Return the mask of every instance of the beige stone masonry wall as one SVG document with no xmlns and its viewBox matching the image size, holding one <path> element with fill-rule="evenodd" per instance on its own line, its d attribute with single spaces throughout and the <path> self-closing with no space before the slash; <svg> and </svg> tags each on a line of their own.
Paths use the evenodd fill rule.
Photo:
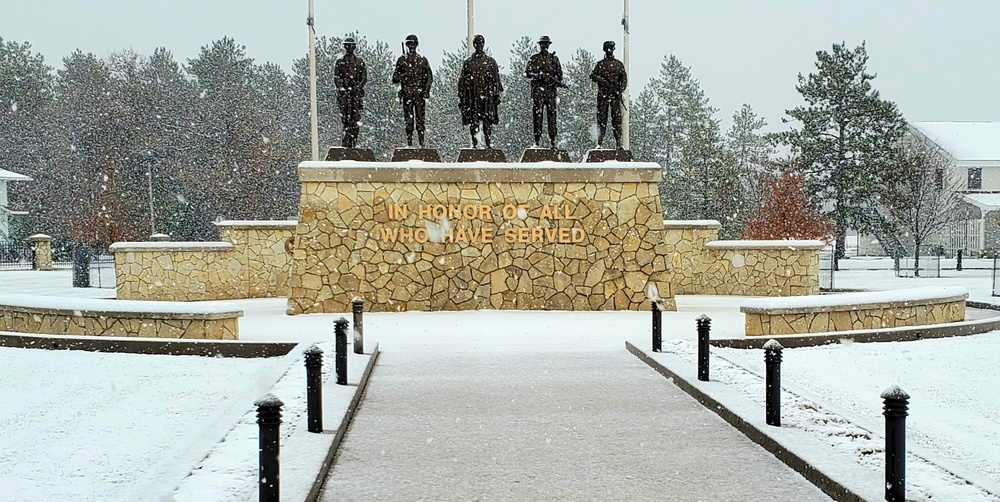
<svg viewBox="0 0 1000 502">
<path fill-rule="evenodd" d="M 247 288 L 241 284 L 240 276 L 243 266 L 232 244 L 228 242 L 185 243 L 179 242 L 146 242 L 134 243 L 125 242 L 112 244 L 111 250 L 114 254 L 117 286 L 117 298 L 121 300 L 197 301 L 242 298 Z"/>
<path fill-rule="evenodd" d="M 802 334 L 909 326 L 917 326 L 961 321 L 965 319 L 965 299 L 944 298 L 916 302 L 907 302 L 860 305 L 846 305 L 838 307 L 816 308 L 806 308 L 796 313 L 785 309 L 769 312 L 756 309 L 741 309 L 745 314 L 745 336 L 760 336 Z"/>
<path fill-rule="evenodd" d="M 216 223 L 220 233 L 220 240 L 233 243 L 234 251 L 243 266 L 239 274 L 241 285 L 245 292 L 240 298 L 257 298 L 289 296 L 288 280 L 291 267 L 290 241 L 295 235 L 297 221 L 224 221 Z"/>
<path fill-rule="evenodd" d="M 605 166 L 525 164 L 489 165 L 408 163 L 405 169 L 382 163 L 307 162 L 300 165 L 301 190 L 299 224 L 295 239 L 288 313 L 347 312 L 354 296 L 362 296 L 374 311 L 494 309 L 631 310 L 648 309 L 647 288 L 652 282 L 670 310 L 674 309 L 657 186 L 660 169 L 654 164 L 609 164 Z M 480 237 L 474 242 L 393 241 L 381 232 L 422 229 L 432 236 L 461 231 L 475 235 L 495 235 L 491 243 Z M 476 218 L 432 219 L 418 216 L 418 206 L 432 204 L 486 206 Z M 556 234 L 584 231 L 582 242 L 506 241 L 505 232 L 542 227 Z M 568 208 L 568 219 L 541 218 L 545 207 Z M 387 204 L 408 206 L 408 215 L 400 220 L 388 216 Z M 514 219 L 503 217 L 504 205 L 525 205 Z"/>
<path fill-rule="evenodd" d="M 174 314 L 158 312 L 132 312 L 39 308 L 14 305 L 0 305 L 0 331 L 41 334 L 121 337 L 238 340 L 238 318 L 243 315 L 242 311 L 222 312 L 211 314 Z"/>
<path fill-rule="evenodd" d="M 36 270 L 53 270 L 53 265 L 52 250 L 51 245 L 52 237 L 44 234 L 35 234 L 25 239 L 32 244 L 34 260 L 33 261 L 33 268 Z"/>
<path fill-rule="evenodd" d="M 738 295 L 743 296 L 793 296 L 817 294 L 819 290 L 819 253 L 824 244 L 817 241 L 717 241 L 719 223 L 713 220 L 697 221 L 664 221 L 668 250 L 675 277 L 674 294 Z"/>
</svg>

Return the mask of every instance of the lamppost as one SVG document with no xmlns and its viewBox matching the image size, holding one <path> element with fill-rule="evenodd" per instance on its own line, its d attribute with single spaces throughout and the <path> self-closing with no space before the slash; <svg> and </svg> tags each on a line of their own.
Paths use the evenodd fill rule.
<svg viewBox="0 0 1000 502">
<path fill-rule="evenodd" d="M 147 168 L 148 188 L 149 213 L 151 230 L 149 235 L 154 235 L 156 234 L 153 191 L 153 180 L 152 173 L 154 156 L 151 151 L 147 151 L 145 156 Z"/>
</svg>

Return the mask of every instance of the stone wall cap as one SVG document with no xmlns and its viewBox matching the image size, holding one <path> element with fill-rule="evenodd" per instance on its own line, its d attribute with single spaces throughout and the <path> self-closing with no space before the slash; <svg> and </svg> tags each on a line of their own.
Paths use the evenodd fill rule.
<svg viewBox="0 0 1000 502">
<path fill-rule="evenodd" d="M 533 163 L 448 163 L 408 162 L 404 163 L 339 161 L 335 162 L 307 161 L 299 164 L 298 173 L 300 182 L 364 183 L 587 183 L 614 182 L 658 182 L 662 180 L 662 170 L 658 164 L 634 162 L 572 163 L 543 162 Z"/>
<path fill-rule="evenodd" d="M 68 314 L 82 316 L 94 314 L 126 314 L 130 317 L 181 318 L 213 319 L 222 318 L 243 317 L 243 310 L 236 304 L 224 302 L 179 302 L 157 301 L 117 300 L 55 297 L 26 294 L 0 294 L 0 310 L 18 309 L 38 313 Z"/>
<path fill-rule="evenodd" d="M 765 249 L 788 250 L 820 250 L 826 247 L 826 244 L 821 241 L 815 240 L 723 240 L 706 243 L 706 248 L 713 249 Z"/>
<path fill-rule="evenodd" d="M 292 229 L 296 228 L 298 224 L 298 220 L 226 220 L 213 223 L 218 227 L 239 228 L 274 229 Z"/>
<path fill-rule="evenodd" d="M 27 237 L 25 241 L 32 242 L 47 241 L 51 241 L 54 239 L 50 236 L 45 234 L 38 233 L 40 234 L 35 234 Z"/>
<path fill-rule="evenodd" d="M 461 162 L 428 162 L 416 161 L 407 161 L 402 169 L 410 170 L 419 169 L 428 169 L 437 170 L 443 168 L 485 170 L 508 170 L 512 169 L 527 170 L 578 169 L 597 170 L 620 169 L 661 169 L 659 164 L 651 162 L 622 162 L 612 161 L 597 163 L 536 162 L 530 163 L 522 163 L 518 162 L 508 163 L 477 162 L 471 163 Z M 382 162 L 336 161 L 304 161 L 299 164 L 299 169 L 401 169 L 400 163 Z"/>
<path fill-rule="evenodd" d="M 717 229 L 721 227 L 721 223 L 716 220 L 664 220 L 663 222 L 665 229 L 686 229 L 709 228 Z"/>
<path fill-rule="evenodd" d="M 229 242 L 215 241 L 208 242 L 118 242 L 111 245 L 109 249 L 115 252 L 142 251 L 222 251 L 233 249 L 233 244 Z"/>
<path fill-rule="evenodd" d="M 856 310 L 868 308 L 895 308 L 930 303 L 947 303 L 967 300 L 968 296 L 966 288 L 959 286 L 948 286 L 946 287 L 926 287 L 888 291 L 866 292 L 770 298 L 749 300 L 743 303 L 740 308 L 742 313 L 771 314 Z"/>
</svg>

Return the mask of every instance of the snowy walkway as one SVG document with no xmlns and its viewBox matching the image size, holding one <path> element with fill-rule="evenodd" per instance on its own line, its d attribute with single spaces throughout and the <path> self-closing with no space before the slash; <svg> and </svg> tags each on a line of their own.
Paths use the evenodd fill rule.
<svg viewBox="0 0 1000 502">
<path fill-rule="evenodd" d="M 496 346 L 476 351 L 393 350 L 385 347 L 363 402 L 327 482 L 323 500 L 557 500 L 790 501 L 830 500 L 820 491 L 620 347 L 586 351 L 506 349 Z"/>
</svg>

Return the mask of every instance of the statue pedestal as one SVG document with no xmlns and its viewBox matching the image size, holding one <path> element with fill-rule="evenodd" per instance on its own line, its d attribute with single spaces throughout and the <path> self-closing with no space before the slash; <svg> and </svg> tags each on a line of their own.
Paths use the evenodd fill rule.
<svg viewBox="0 0 1000 502">
<path fill-rule="evenodd" d="M 492 148 L 486 149 L 464 148 L 460 150 L 457 162 L 482 162 L 505 163 L 507 162 L 505 154 L 502 150 Z"/>
<path fill-rule="evenodd" d="M 609 161 L 626 162 L 632 162 L 633 158 L 631 150 L 617 149 L 595 149 L 587 151 L 585 162 L 589 163 L 594 162 L 605 162 Z"/>
<path fill-rule="evenodd" d="M 548 148 L 529 148 L 524 150 L 520 162 L 524 163 L 541 162 L 549 161 L 552 162 L 571 162 L 568 152 L 564 150 Z"/>
<path fill-rule="evenodd" d="M 391 158 L 391 162 L 404 162 L 413 160 L 417 160 L 427 162 L 441 162 L 441 157 L 436 149 L 417 148 L 407 147 L 405 148 L 397 148 L 395 149 Z"/>
<path fill-rule="evenodd" d="M 369 149 L 365 149 L 338 147 L 331 147 L 324 161 L 343 161 L 345 160 L 367 162 L 373 162 L 376 160 L 373 152 Z"/>
</svg>

